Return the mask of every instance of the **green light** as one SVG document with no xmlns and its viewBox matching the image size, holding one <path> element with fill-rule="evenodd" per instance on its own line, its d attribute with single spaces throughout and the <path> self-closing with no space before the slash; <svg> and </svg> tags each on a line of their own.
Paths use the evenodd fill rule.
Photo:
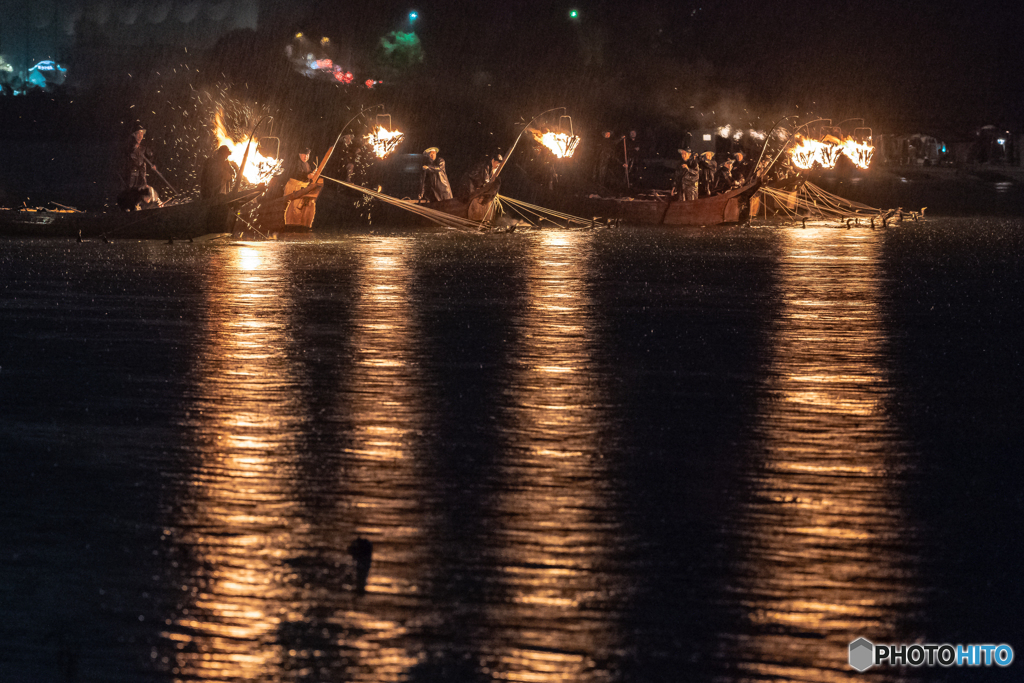
<svg viewBox="0 0 1024 683">
<path fill-rule="evenodd" d="M 577 19 L 578 17 L 578 11 L 574 9 L 569 12 L 569 17 L 572 19 Z"/>
</svg>

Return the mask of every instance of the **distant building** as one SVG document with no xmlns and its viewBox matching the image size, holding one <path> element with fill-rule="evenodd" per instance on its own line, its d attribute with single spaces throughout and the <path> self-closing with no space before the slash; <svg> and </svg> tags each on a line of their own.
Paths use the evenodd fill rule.
<svg viewBox="0 0 1024 683">
<path fill-rule="evenodd" d="M 125 63 L 138 55 L 171 48 L 200 50 L 211 46 L 225 33 L 239 29 L 256 29 L 260 13 L 260 0 L 194 0 L 185 2 L 168 0 L 141 0 L 129 3 L 111 0 L 0 0 L 0 57 L 25 81 L 33 65 L 53 59 L 68 67 L 69 83 L 74 84 L 77 79 L 91 80 L 95 75 L 82 70 L 101 68 L 112 62 Z"/>
</svg>

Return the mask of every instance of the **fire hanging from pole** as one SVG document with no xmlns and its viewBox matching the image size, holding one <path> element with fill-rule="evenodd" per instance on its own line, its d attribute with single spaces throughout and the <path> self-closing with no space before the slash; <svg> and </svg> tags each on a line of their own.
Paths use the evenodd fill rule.
<svg viewBox="0 0 1024 683">
<path fill-rule="evenodd" d="M 253 145 L 250 149 L 243 172 L 243 178 L 246 182 L 254 185 L 267 182 L 281 169 L 281 163 L 278 159 L 260 154 Z M 214 134 L 219 145 L 227 146 L 230 151 L 229 159 L 236 167 L 241 165 L 242 161 L 245 156 L 247 144 L 246 140 L 236 141 L 229 135 L 224 124 L 223 110 L 218 110 L 215 116 Z"/>
<path fill-rule="evenodd" d="M 404 134 L 396 130 L 392 130 L 391 117 L 389 114 L 378 114 L 376 117 L 376 127 L 371 134 L 365 136 L 366 141 L 371 147 L 378 158 L 382 159 L 386 157 L 397 148 L 398 144 L 404 139 Z"/>
<path fill-rule="evenodd" d="M 790 151 L 790 157 L 793 165 L 802 170 L 809 170 L 816 164 L 827 170 L 834 168 L 840 156 L 844 154 L 859 168 L 867 169 L 870 164 L 874 149 L 870 144 L 856 142 L 851 137 L 841 144 L 837 137 L 829 135 L 822 140 L 804 139 Z"/>
<path fill-rule="evenodd" d="M 382 159 L 386 157 L 395 150 L 398 145 L 404 138 L 404 134 L 398 131 L 389 131 L 381 126 L 378 126 L 374 132 L 366 136 L 366 140 L 371 146 L 377 157 Z"/>
<path fill-rule="evenodd" d="M 555 157 L 559 159 L 572 157 L 580 141 L 579 137 L 574 134 L 571 117 L 567 115 L 562 115 L 559 121 L 560 132 L 555 132 L 547 129 L 542 133 L 538 130 L 530 129 L 535 140 L 550 150 Z"/>
<path fill-rule="evenodd" d="M 552 152 L 556 158 L 571 158 L 573 155 L 580 141 L 580 137 L 562 133 L 548 132 L 541 134 L 534 132 L 534 138 Z"/>
</svg>

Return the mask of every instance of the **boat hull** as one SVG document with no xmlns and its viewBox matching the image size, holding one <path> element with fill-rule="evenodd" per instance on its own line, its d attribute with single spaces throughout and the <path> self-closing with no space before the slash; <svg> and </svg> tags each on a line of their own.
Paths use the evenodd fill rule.
<svg viewBox="0 0 1024 683">
<path fill-rule="evenodd" d="M 129 212 L 115 211 L 83 212 L 8 210 L 0 211 L 0 236 L 5 237 L 142 239 L 172 240 L 177 239 L 192 239 L 208 234 L 232 232 L 234 220 L 233 211 L 257 195 L 258 191 L 246 190 L 207 200 L 201 200 L 154 209 Z"/>
<path fill-rule="evenodd" d="M 722 194 L 693 201 L 670 201 L 655 199 L 609 198 L 590 197 L 583 200 L 582 215 L 618 220 L 626 223 L 648 225 L 687 226 L 704 226 L 743 222 L 750 217 L 750 199 L 758 187 L 758 183 L 753 183 Z"/>
</svg>

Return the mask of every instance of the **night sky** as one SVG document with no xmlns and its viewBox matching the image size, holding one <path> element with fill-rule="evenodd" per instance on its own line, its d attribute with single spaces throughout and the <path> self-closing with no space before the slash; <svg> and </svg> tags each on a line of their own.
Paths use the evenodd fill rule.
<svg viewBox="0 0 1024 683">
<path fill-rule="evenodd" d="M 1024 33 L 1024 20 L 1011 4 L 874 3 L 724 0 L 706 4 L 700 0 L 621 2 L 424 1 L 415 3 L 368 0 L 238 0 L 228 4 L 240 19 L 211 20 L 224 2 L 144 2 L 129 5 L 113 2 L 0 0 L 2 15 L 0 53 L 24 62 L 53 57 L 69 65 L 69 84 L 104 77 L 107 87 L 123 88 L 126 101 L 139 102 L 145 93 L 127 93 L 130 87 L 156 89 L 155 81 L 139 79 L 147 71 L 160 73 L 184 63 L 241 88 L 256 100 L 321 114 L 341 102 L 350 107 L 381 99 L 416 127 L 435 121 L 437 130 L 480 120 L 487 133 L 505 137 L 510 131 L 498 129 L 554 106 L 563 106 L 588 130 L 645 126 L 678 131 L 727 125 L 764 128 L 783 116 L 824 117 L 835 122 L 860 118 L 878 133 L 927 133 L 947 139 L 963 137 L 987 123 L 1012 131 L 1024 130 L 1024 69 L 1018 45 Z M 356 83 L 326 96 L 296 83 L 281 55 L 298 31 L 314 41 L 330 38 L 329 56 L 354 71 Z M 412 59 L 381 51 L 381 39 L 389 34 L 414 31 L 420 50 Z M 368 77 L 387 84 L 372 96 L 355 91 Z M 132 50 L 151 50 L 150 59 L 120 51 L 127 40 Z M 100 50 L 106 61 L 90 62 Z M 69 12 L 78 23 L 67 29 Z"/>
<path fill-rule="evenodd" d="M 284 10 L 281 16 L 295 26 L 332 35 L 350 36 L 366 50 L 386 31 L 405 28 L 408 10 L 419 11 L 414 27 L 423 44 L 425 69 L 457 76 L 481 71 L 512 90 L 543 90 L 546 82 L 570 99 L 589 97 L 597 87 L 610 104 L 627 97 L 659 101 L 666 110 L 681 107 L 751 109 L 769 116 L 800 111 L 835 117 L 862 116 L 884 127 L 918 126 L 942 128 L 990 123 L 1019 129 L 1024 111 L 1024 78 L 1018 42 L 1024 34 L 1021 12 L 996 4 L 961 3 L 957 6 L 930 2 L 887 3 L 749 2 L 582 2 L 578 3 L 446 2 L 428 0 L 417 4 L 358 2 L 347 3 L 307 2 L 304 9 Z M 269 3 L 263 11 L 273 13 L 285 3 Z M 571 8 L 579 12 L 578 20 L 568 18 Z"/>
</svg>

